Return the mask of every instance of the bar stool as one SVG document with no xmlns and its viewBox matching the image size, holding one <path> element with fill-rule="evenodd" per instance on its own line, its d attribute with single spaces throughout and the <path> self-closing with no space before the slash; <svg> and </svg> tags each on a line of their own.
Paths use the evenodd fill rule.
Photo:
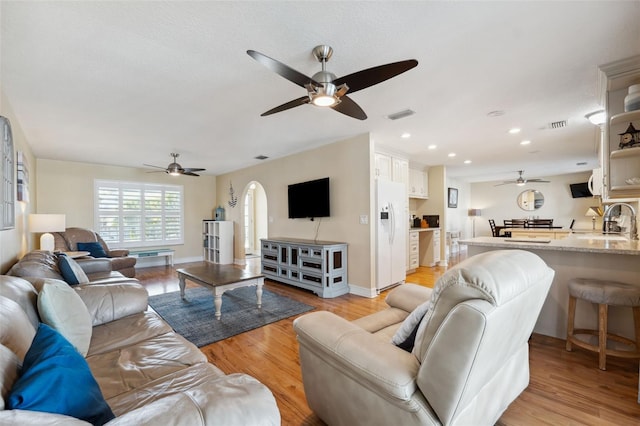
<svg viewBox="0 0 640 426">
<path fill-rule="evenodd" d="M 566 351 L 572 351 L 572 344 L 584 349 L 599 353 L 599 366 L 600 370 L 606 370 L 606 355 L 619 357 L 640 359 L 640 285 L 634 285 L 611 281 L 593 279 L 577 278 L 569 281 L 568 285 L 569 289 L 568 324 L 567 328 Z M 609 305 L 631 307 L 633 311 L 635 336 L 635 341 L 618 335 L 607 333 L 607 317 Z M 599 305 L 598 330 L 588 329 L 574 329 L 574 323 L 577 299 L 582 299 Z M 607 349 L 607 340 L 618 342 L 632 347 L 632 350 Z M 598 336 L 598 345 L 593 345 L 579 339 L 575 335 L 585 334 Z"/>
</svg>

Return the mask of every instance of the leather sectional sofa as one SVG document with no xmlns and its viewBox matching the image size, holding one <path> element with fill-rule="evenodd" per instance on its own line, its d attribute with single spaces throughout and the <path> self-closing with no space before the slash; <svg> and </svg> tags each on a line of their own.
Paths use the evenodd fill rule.
<svg viewBox="0 0 640 426">
<path fill-rule="evenodd" d="M 24 278 L 6 275 L 0 277 L 0 419 L 1 425 L 90 425 L 79 417 L 32 410 L 8 409 L 10 401 L 15 401 L 11 390 L 18 385 L 20 368 L 44 326 L 40 325 L 44 316 L 43 295 L 51 290 L 67 292 L 59 314 L 70 314 L 74 301 L 78 296 L 89 322 L 90 338 L 84 359 L 114 417 L 104 425 L 170 425 L 174 424 L 197 425 L 280 425 L 280 415 L 274 397 L 268 388 L 250 376 L 243 374 L 225 374 L 208 360 L 198 348 L 173 331 L 164 320 L 148 308 L 146 290 L 137 281 L 112 272 L 95 271 L 106 263 L 99 259 L 83 264 L 92 283 L 70 287 L 55 277 L 56 271 L 49 252 L 32 252 L 12 268 L 11 273 L 20 273 Z M 86 392 L 63 386 L 45 395 L 49 398 L 70 401 L 84 396 Z M 72 322 L 83 315 L 67 315 Z"/>
</svg>

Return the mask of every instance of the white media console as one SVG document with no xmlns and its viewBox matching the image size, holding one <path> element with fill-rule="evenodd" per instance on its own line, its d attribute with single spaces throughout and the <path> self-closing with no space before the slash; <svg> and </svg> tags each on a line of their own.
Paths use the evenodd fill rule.
<svg viewBox="0 0 640 426">
<path fill-rule="evenodd" d="M 332 298 L 348 293 L 349 289 L 347 281 L 347 243 L 285 238 L 270 238 L 261 240 L 261 252 L 262 274 L 266 277 L 276 281 L 282 282 L 313 291 L 322 298 Z"/>
</svg>

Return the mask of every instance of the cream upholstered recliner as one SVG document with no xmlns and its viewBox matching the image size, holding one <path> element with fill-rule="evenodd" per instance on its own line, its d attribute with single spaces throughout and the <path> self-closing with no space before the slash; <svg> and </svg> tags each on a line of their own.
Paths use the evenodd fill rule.
<svg viewBox="0 0 640 426">
<path fill-rule="evenodd" d="M 298 340 L 305 394 L 310 408 L 329 425 L 432 425 L 493 425 L 514 399 L 527 387 L 529 380 L 528 342 L 555 273 L 535 254 L 519 250 L 501 250 L 476 255 L 462 262 L 445 273 L 438 281 L 433 290 L 407 283 L 390 292 L 386 300 L 391 307 L 351 323 L 329 312 L 314 312 L 295 319 L 294 326 Z M 396 332 L 403 339 L 417 329 L 415 345 L 410 353 L 390 342 Z M 427 308 L 423 318 L 410 312 L 419 312 Z"/>
<path fill-rule="evenodd" d="M 78 247 L 78 243 L 99 243 L 110 260 L 113 271 L 121 272 L 124 276 L 131 278 L 135 277 L 135 266 L 137 259 L 133 257 L 129 257 L 129 250 L 125 249 L 110 249 L 104 240 L 97 233 L 92 230 L 83 228 L 71 227 L 62 232 L 54 232 L 55 250 L 66 251 L 79 251 Z"/>
</svg>

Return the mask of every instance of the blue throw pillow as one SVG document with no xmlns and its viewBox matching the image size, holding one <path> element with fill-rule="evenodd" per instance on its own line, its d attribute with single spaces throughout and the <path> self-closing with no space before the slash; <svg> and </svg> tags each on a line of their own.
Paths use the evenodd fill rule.
<svg viewBox="0 0 640 426">
<path fill-rule="evenodd" d="M 77 247 L 78 251 L 88 251 L 92 257 L 97 258 L 104 258 L 108 257 L 108 256 L 101 244 L 98 242 L 90 242 L 82 243 L 78 242 Z"/>
<path fill-rule="evenodd" d="M 63 254 L 58 257 L 58 266 L 61 273 L 64 279 L 68 284 L 73 285 L 82 284 L 86 284 L 90 281 L 87 276 L 83 270 L 77 262 L 71 258 Z"/>
<path fill-rule="evenodd" d="M 35 337 L 27 353 L 18 379 L 7 397 L 7 408 L 61 414 L 71 416 L 98 425 L 102 425 L 116 417 L 106 402 L 84 358 L 61 334 L 45 324 L 40 324 Z"/>
</svg>

